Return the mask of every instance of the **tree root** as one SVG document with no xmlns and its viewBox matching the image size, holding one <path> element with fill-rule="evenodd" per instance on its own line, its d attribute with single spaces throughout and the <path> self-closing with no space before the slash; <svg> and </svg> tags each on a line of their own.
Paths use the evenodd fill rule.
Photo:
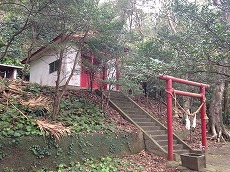
<svg viewBox="0 0 230 172">
<path fill-rule="evenodd" d="M 224 128 L 223 132 L 223 136 L 226 140 L 230 141 L 230 131 L 228 131 L 228 130 Z"/>
<path fill-rule="evenodd" d="M 210 140 L 217 140 L 218 136 L 217 138 L 217 134 L 215 134 L 211 136 Z"/>
<path fill-rule="evenodd" d="M 216 140 L 218 142 L 222 142 L 227 143 L 225 142 L 230 140 L 230 132 L 225 129 L 224 130 L 220 130 L 218 134 L 213 134 L 210 139 L 211 140 Z"/>
</svg>

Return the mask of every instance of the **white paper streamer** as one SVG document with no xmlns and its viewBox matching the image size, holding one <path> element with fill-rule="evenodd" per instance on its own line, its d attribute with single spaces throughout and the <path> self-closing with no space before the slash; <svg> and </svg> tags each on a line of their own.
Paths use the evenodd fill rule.
<svg viewBox="0 0 230 172">
<path fill-rule="evenodd" d="M 185 122 L 186 120 L 186 124 L 185 128 L 188 130 L 190 130 L 190 121 L 188 117 L 188 115 L 186 115 Z"/>
<path fill-rule="evenodd" d="M 196 114 L 195 114 L 193 119 L 192 128 L 195 128 L 196 126 Z"/>
</svg>

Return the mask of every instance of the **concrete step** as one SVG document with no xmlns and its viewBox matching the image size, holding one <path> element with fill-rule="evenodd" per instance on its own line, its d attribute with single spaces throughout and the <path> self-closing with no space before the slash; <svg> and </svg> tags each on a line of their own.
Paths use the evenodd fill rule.
<svg viewBox="0 0 230 172">
<path fill-rule="evenodd" d="M 132 118 L 132 120 L 141 125 L 142 124 L 143 124 L 146 126 L 149 126 L 144 124 L 147 124 L 151 125 L 150 126 L 155 124 L 150 120 L 152 119 L 149 118 Z"/>
<path fill-rule="evenodd" d="M 133 105 L 133 103 L 128 100 L 122 100 L 114 99 L 110 99 L 116 104 L 120 104 L 124 106 L 127 105 Z"/>
<path fill-rule="evenodd" d="M 130 107 L 135 107 L 135 105 L 129 102 L 119 102 L 113 101 L 113 103 L 120 106 L 121 107 L 127 107 L 132 106 Z"/>
<path fill-rule="evenodd" d="M 128 98 L 123 95 L 110 95 L 109 99 L 110 98 L 112 100 L 119 100 L 124 101 L 125 100 L 129 100 L 129 98 Z"/>
<path fill-rule="evenodd" d="M 127 101 L 117 101 L 111 100 L 114 102 L 112 103 L 118 104 L 122 107 L 126 107 L 130 105 L 130 106 L 135 107 L 136 107 L 135 103 L 134 105 L 133 102 Z"/>
<path fill-rule="evenodd" d="M 164 128 L 150 117 L 148 115 L 146 112 L 137 106 L 124 95 L 120 92 L 112 91 L 110 91 L 110 100 L 121 110 L 123 110 L 121 112 L 133 120 L 137 126 L 138 125 L 141 128 L 146 132 L 145 139 L 146 147 L 147 151 L 148 149 L 153 151 L 158 150 L 165 156 L 165 154 L 167 151 L 168 147 L 168 143 L 167 130 Z M 178 144 L 178 142 L 175 137 L 173 141 L 174 147 L 174 155 L 176 155 L 184 153 L 189 153 L 189 150 L 187 150 L 183 148 L 183 144 Z M 159 143 L 160 146 L 162 147 L 159 149 L 157 148 Z M 154 142 L 152 142 L 152 139 L 156 141 L 158 144 Z M 104 91 L 106 92 L 104 93 L 108 95 L 108 91 Z M 158 153 L 160 152 L 155 151 Z"/>
<path fill-rule="evenodd" d="M 129 103 L 131 104 L 126 104 L 120 103 L 122 104 L 117 103 L 113 103 L 116 105 L 121 109 L 132 112 L 136 112 L 134 111 L 142 112 L 140 111 L 138 111 L 138 110 L 136 105 L 134 104 Z"/>
<path fill-rule="evenodd" d="M 158 142 L 158 140 L 166 140 L 168 138 L 167 135 L 168 134 L 165 134 L 161 135 L 155 135 L 151 136 L 152 138 Z"/>
<path fill-rule="evenodd" d="M 151 131 L 146 131 L 148 134 L 152 136 L 153 135 L 162 135 L 167 134 L 167 131 L 165 130 L 149 130 Z"/>
<path fill-rule="evenodd" d="M 128 116 L 132 119 L 134 119 L 138 122 L 153 122 L 154 123 L 154 121 L 152 121 L 152 119 L 145 116 L 137 115 L 126 115 Z M 145 120 L 143 119 L 148 119 L 146 121 L 142 121 L 142 119 Z M 156 124 L 154 124 L 154 125 L 155 125 Z"/>
<path fill-rule="evenodd" d="M 157 143 L 162 146 L 167 145 L 168 145 L 168 140 L 158 140 Z M 177 140 L 173 140 L 173 144 L 177 144 Z"/>
<path fill-rule="evenodd" d="M 174 151 L 179 150 L 183 150 L 183 145 L 181 144 L 174 144 L 173 147 Z M 166 150 L 168 150 L 168 145 L 165 145 L 161 147 L 164 148 Z"/>
<path fill-rule="evenodd" d="M 162 128 L 159 126 L 142 126 L 140 124 L 140 128 L 141 127 L 146 131 L 155 130 L 160 130 Z"/>
<path fill-rule="evenodd" d="M 115 96 L 116 95 L 111 95 L 110 98 L 111 100 L 118 101 L 130 101 L 129 98 L 126 97 L 121 95 Z"/>
<path fill-rule="evenodd" d="M 145 118 L 149 119 L 149 116 L 148 116 L 144 114 L 134 114 L 136 113 L 132 114 L 128 114 L 127 112 L 127 115 L 131 118 Z"/>
<path fill-rule="evenodd" d="M 135 122 L 141 127 L 147 127 L 145 126 L 150 127 L 148 126 L 152 127 L 150 126 L 156 127 L 154 126 L 159 127 L 155 124 L 157 123 L 151 122 Z M 149 131 L 148 129 L 144 131 Z M 151 131 L 153 130 L 149 130 Z"/>
<path fill-rule="evenodd" d="M 129 113 L 140 113 L 145 114 L 145 112 L 138 108 L 134 107 L 135 108 L 131 107 L 123 107 L 123 109 L 124 109 Z"/>
<path fill-rule="evenodd" d="M 151 118 L 142 112 L 138 112 L 140 111 L 133 112 L 127 111 L 123 109 L 123 110 L 126 114 L 130 116 L 131 115 L 132 116 L 133 115 L 135 119 L 135 116 L 142 116 L 143 118 L 143 116 L 147 118 Z"/>
<path fill-rule="evenodd" d="M 115 99 L 120 100 L 128 100 L 128 98 L 127 98 L 122 95 L 110 95 L 110 97 L 107 96 L 109 95 L 106 95 L 108 99 L 109 97 L 112 101 L 112 99 L 115 100 Z"/>
</svg>

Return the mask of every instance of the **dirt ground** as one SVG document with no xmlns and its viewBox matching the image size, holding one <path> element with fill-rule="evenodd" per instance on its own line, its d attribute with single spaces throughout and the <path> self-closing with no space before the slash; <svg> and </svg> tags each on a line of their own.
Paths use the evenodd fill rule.
<svg viewBox="0 0 230 172">
<path fill-rule="evenodd" d="M 216 169 L 217 172 L 230 172 L 230 142 L 228 142 L 219 146 L 209 147 L 207 157 L 207 163 L 208 167 L 212 167 L 212 168 Z"/>
</svg>

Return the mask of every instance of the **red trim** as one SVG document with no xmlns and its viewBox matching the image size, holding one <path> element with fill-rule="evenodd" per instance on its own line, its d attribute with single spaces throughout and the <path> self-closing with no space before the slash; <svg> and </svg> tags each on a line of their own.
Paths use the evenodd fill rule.
<svg viewBox="0 0 230 172">
<path fill-rule="evenodd" d="M 101 76 L 100 75 L 96 75 L 95 77 L 94 75 L 93 88 L 94 89 L 99 89 L 100 87 L 100 82 Z"/>
<path fill-rule="evenodd" d="M 90 80 L 90 75 L 91 69 L 87 70 L 87 71 L 83 69 L 82 64 L 81 67 L 80 82 L 80 87 L 86 88 L 90 88 L 91 85 Z M 101 84 L 100 81 L 102 77 L 101 75 L 103 74 L 96 74 L 93 79 L 92 86 L 93 89 L 99 89 Z M 95 58 L 94 60 L 94 55 L 92 54 L 89 56 L 83 56 L 81 57 L 90 58 L 90 61 L 92 65 L 96 65 L 95 63 L 97 62 Z M 82 59 L 83 61 L 83 58 Z"/>
<path fill-rule="evenodd" d="M 88 79 L 89 77 L 85 72 L 82 67 L 82 66 L 81 64 L 80 75 L 80 87 L 84 88 L 88 88 L 88 82 L 89 84 Z"/>
<path fill-rule="evenodd" d="M 90 75 L 86 73 L 81 73 L 80 76 L 80 87 L 85 88 L 90 88 Z M 100 75 L 96 75 L 95 77 L 94 75 L 93 86 L 92 85 L 93 89 L 99 89 L 100 87 L 100 81 L 101 77 Z"/>
<path fill-rule="evenodd" d="M 31 61 L 34 57 L 34 56 L 38 54 L 48 47 L 50 45 L 58 41 L 63 35 L 64 34 L 61 34 L 55 38 L 47 45 L 42 47 L 33 53 L 31 55 L 30 59 Z M 23 60 L 20 62 L 23 64 L 25 64 L 27 60 L 27 58 Z"/>
<path fill-rule="evenodd" d="M 85 73 L 81 73 L 80 76 L 80 87 L 84 88 L 88 88 L 89 86 L 89 75 Z"/>
<path fill-rule="evenodd" d="M 34 56 L 38 54 L 48 47 L 50 45 L 56 42 L 61 38 L 64 36 L 68 36 L 64 34 L 61 34 L 59 35 L 50 42 L 48 43 L 49 44 L 40 48 L 31 55 L 30 59 L 31 61 L 34 57 Z M 69 37 L 73 40 L 78 40 L 78 39 L 83 37 L 86 35 L 84 34 L 73 34 L 73 35 Z M 27 60 L 27 58 L 23 60 L 20 62 L 23 64 L 25 64 Z M 89 33 L 88 35 L 91 35 L 95 34 L 94 31 L 93 33 Z"/>
</svg>

